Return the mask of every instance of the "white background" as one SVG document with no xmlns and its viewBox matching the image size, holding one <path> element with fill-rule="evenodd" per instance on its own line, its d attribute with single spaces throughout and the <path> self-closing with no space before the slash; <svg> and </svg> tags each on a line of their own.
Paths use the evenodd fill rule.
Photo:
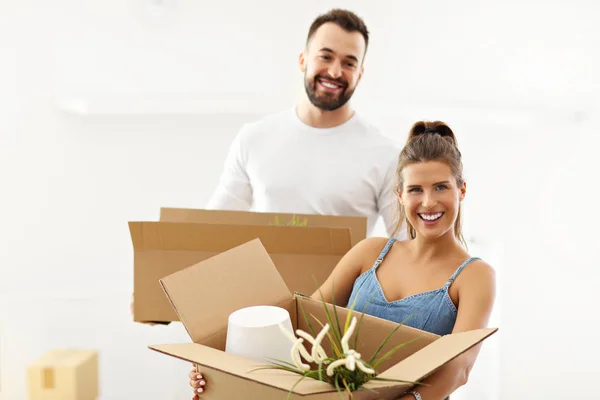
<svg viewBox="0 0 600 400">
<path fill-rule="evenodd" d="M 502 330 L 491 338 L 468 387 L 460 390 L 460 399 L 596 399 L 597 395 L 598 317 L 598 174 L 600 66 L 600 5 L 594 1 L 387 1 L 307 1 L 300 2 L 223 0 L 219 3 L 187 0 L 2 0 L 0 4 L 0 399 L 26 400 L 26 366 L 54 347 L 88 347 L 100 350 L 101 400 L 188 399 L 187 364 L 149 351 L 147 344 L 189 340 L 182 326 L 150 327 L 132 323 L 128 310 L 132 284 L 132 250 L 126 221 L 158 219 L 159 206 L 203 207 L 216 184 L 228 146 L 242 123 L 292 105 L 301 93 L 302 77 L 295 64 L 312 18 L 334 6 L 349 7 L 364 17 L 372 33 L 364 78 L 355 95 L 354 106 L 389 135 L 402 143 L 411 124 L 420 118 L 445 120 L 456 131 L 464 158 L 469 190 L 466 202 L 466 233 L 474 242 L 472 249 L 499 269 L 499 300 L 493 319 Z"/>
</svg>

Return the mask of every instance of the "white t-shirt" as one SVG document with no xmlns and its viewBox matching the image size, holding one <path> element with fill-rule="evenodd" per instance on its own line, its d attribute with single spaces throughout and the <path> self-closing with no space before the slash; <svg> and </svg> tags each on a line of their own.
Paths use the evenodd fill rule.
<svg viewBox="0 0 600 400">
<path fill-rule="evenodd" d="M 206 207 L 213 209 L 351 216 L 363 216 L 368 218 L 367 233 L 369 237 L 378 218 L 382 216 L 389 235 L 394 231 L 397 221 L 397 200 L 393 192 L 399 149 L 392 140 L 384 136 L 375 128 L 356 115 L 340 126 L 322 129 L 308 126 L 299 119 L 295 107 L 265 117 L 255 122 L 244 125 L 236 137 L 228 153 L 218 187 Z"/>
</svg>

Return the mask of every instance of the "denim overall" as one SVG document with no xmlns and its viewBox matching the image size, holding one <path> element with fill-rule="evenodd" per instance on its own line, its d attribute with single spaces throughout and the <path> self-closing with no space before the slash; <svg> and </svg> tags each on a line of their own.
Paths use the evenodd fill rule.
<svg viewBox="0 0 600 400">
<path fill-rule="evenodd" d="M 456 320 L 457 310 L 448 293 L 449 287 L 466 266 L 479 258 L 472 257 L 463 262 L 451 276 L 444 286 L 437 289 L 416 294 L 395 301 L 389 302 L 385 297 L 381 286 L 376 275 L 376 270 L 383 260 L 396 239 L 391 237 L 379 255 L 372 268 L 360 275 L 355 282 L 348 304 L 351 305 L 356 299 L 355 310 L 377 317 L 403 324 L 442 336 L 452 332 Z M 404 320 L 410 316 L 408 320 Z"/>
</svg>

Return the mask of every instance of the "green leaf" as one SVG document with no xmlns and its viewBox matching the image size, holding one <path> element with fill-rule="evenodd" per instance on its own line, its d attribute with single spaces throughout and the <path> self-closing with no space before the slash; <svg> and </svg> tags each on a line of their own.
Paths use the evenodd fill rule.
<svg viewBox="0 0 600 400">
<path fill-rule="evenodd" d="M 249 372 L 253 372 L 261 370 L 281 370 L 297 374 L 304 374 L 304 371 L 299 370 L 284 366 L 274 365 L 264 365 L 266 366 L 257 367 L 249 371 Z"/>
<path fill-rule="evenodd" d="M 333 307 L 333 312 L 338 331 L 339 333 L 340 343 L 341 345 L 341 339 L 345 333 L 345 331 L 342 331 L 337 311 L 337 308 L 335 300 L 335 293 L 334 282 L 332 282 L 332 301 L 331 303 Z M 324 301 L 323 303 L 324 305 L 327 310 L 327 308 L 326 304 Z"/>
<path fill-rule="evenodd" d="M 297 369 L 297 367 L 295 364 L 288 362 L 284 360 L 274 359 L 269 357 L 265 357 L 265 359 L 272 363 L 276 365 L 280 365 L 292 367 Z"/>
<path fill-rule="evenodd" d="M 293 393 L 293 391 L 298 384 L 304 379 L 306 378 L 306 376 L 302 376 L 302 377 L 298 379 L 290 389 L 288 393 L 288 398 L 287 396 L 288 400 Z"/>
<path fill-rule="evenodd" d="M 388 358 L 401 348 L 421 338 L 417 337 L 416 337 L 401 344 L 393 348 L 386 353 L 373 364 L 373 369 L 376 369 L 379 364 L 383 361 Z"/>
<path fill-rule="evenodd" d="M 375 296 L 376 292 L 372 292 L 370 299 L 367 302 L 364 307 L 360 318 L 358 322 L 354 339 L 354 344 L 353 348 L 358 351 L 357 349 L 358 343 L 358 338 L 361 326 L 362 326 L 362 321 L 366 312 L 366 310 L 374 296 Z M 360 288 L 355 299 L 358 298 L 358 293 L 360 293 Z"/>
<path fill-rule="evenodd" d="M 347 332 L 348 329 L 351 321 L 354 310 L 358 297 L 359 296 L 355 296 L 354 300 L 351 305 L 350 305 L 348 314 L 347 315 L 344 328 L 344 332 Z"/>
<path fill-rule="evenodd" d="M 317 334 L 310 322 L 310 321 L 302 305 L 302 303 L 298 301 L 297 303 L 299 306 L 303 317 L 307 325 L 311 335 L 312 335 L 314 338 Z"/>
<path fill-rule="evenodd" d="M 406 318 L 391 331 L 386 338 L 379 346 L 376 351 L 373 355 L 368 362 L 369 364 L 373 365 L 373 363 L 379 353 L 387 343 L 396 331 L 402 326 L 403 326 L 404 322 L 410 318 L 415 314 L 413 313 Z"/>
<path fill-rule="evenodd" d="M 348 392 L 348 393 L 352 393 L 352 391 L 349 386 L 346 380 L 346 378 L 342 378 L 342 381 L 345 387 Z"/>
<path fill-rule="evenodd" d="M 326 334 L 326 335 L 329 339 L 333 349 L 337 357 L 340 358 L 342 355 L 340 348 L 341 350 L 341 343 L 338 348 L 338 346 L 336 343 L 335 339 L 331 334 L 331 330 L 329 330 Z M 311 315 L 322 328 L 324 327 L 324 324 L 317 318 L 312 313 Z"/>
<path fill-rule="evenodd" d="M 329 330 L 334 332 L 334 336 L 340 349 L 341 349 L 341 338 L 336 331 L 336 324 L 339 328 L 339 321 L 337 321 L 337 325 L 334 321 L 327 307 L 327 303 L 324 301 L 322 293 L 319 286 L 318 290 L 325 313 L 331 328 L 332 329 Z M 313 275 L 313 278 L 317 284 L 316 280 Z M 334 309 L 335 311 L 335 307 L 334 305 Z"/>
<path fill-rule="evenodd" d="M 340 398 L 343 400 L 342 390 L 341 389 L 339 385 L 339 383 L 337 379 L 334 379 L 334 381 L 335 387 Z M 333 376 L 336 377 L 336 375 Z"/>
</svg>

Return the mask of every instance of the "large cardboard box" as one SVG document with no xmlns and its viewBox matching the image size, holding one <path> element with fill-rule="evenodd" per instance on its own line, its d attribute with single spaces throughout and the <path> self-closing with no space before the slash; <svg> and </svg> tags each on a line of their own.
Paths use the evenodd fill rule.
<svg viewBox="0 0 600 400">
<path fill-rule="evenodd" d="M 98 356 L 97 351 L 91 350 L 57 349 L 48 352 L 40 359 L 29 366 L 27 372 L 29 395 L 29 400 L 96 400 L 99 394 L 98 379 Z"/>
<path fill-rule="evenodd" d="M 260 239 L 271 256 L 277 263 L 279 273 L 291 290 L 312 294 L 329 275 L 339 261 L 352 247 L 349 228 L 272 226 L 264 225 L 224 224 L 157 221 L 159 222 L 130 222 L 129 226 L 134 250 L 134 295 L 133 316 L 135 321 L 166 323 L 179 320 L 163 291 L 159 283 L 160 279 L 177 271 L 256 238 Z M 245 264 L 244 274 L 248 283 L 253 282 L 253 265 Z M 207 290 L 207 283 L 198 282 L 194 290 L 199 291 Z"/>
<path fill-rule="evenodd" d="M 161 279 L 161 285 L 194 343 L 179 343 L 148 346 L 152 350 L 196 364 L 210 383 L 208 389 L 202 395 L 202 399 L 242 399 L 285 400 L 291 390 L 290 400 L 340 400 L 339 395 L 330 384 L 307 378 L 294 387 L 299 376 L 289 372 L 269 370 L 251 371 L 257 367 L 257 362 L 224 352 L 229 314 L 241 308 L 258 305 L 277 305 L 289 311 L 295 329 L 308 330 L 302 311 L 326 323 L 323 303 L 298 294 L 292 295 L 261 241 L 256 239 Z M 440 337 L 436 335 L 402 325 L 383 350 L 382 355 L 393 347 L 412 339 L 416 339 L 379 365 L 380 377 L 417 382 L 423 379 L 454 358 L 494 333 L 497 329 L 482 329 Z M 382 341 L 398 324 L 364 314 L 356 350 L 363 355 L 363 359 L 370 357 Z M 353 399 L 393 399 L 412 386 L 404 383 L 371 381 L 365 386 L 372 390 L 355 392 Z M 339 317 L 343 322 L 349 310 L 337 307 Z M 253 276 L 246 275 L 248 268 L 252 268 Z M 200 284 L 205 290 L 196 290 Z M 328 354 L 332 350 L 326 347 Z"/>
<path fill-rule="evenodd" d="M 162 207 L 160 211 L 160 221 L 171 222 L 187 222 L 206 223 L 254 225 L 272 226 L 278 223 L 283 225 L 290 224 L 294 221 L 298 221 L 312 227 L 349 228 L 351 233 L 352 246 L 366 238 L 367 231 L 367 217 L 335 216 L 304 214 L 275 213 L 247 211 L 211 210 L 201 209 L 179 208 Z"/>
</svg>

